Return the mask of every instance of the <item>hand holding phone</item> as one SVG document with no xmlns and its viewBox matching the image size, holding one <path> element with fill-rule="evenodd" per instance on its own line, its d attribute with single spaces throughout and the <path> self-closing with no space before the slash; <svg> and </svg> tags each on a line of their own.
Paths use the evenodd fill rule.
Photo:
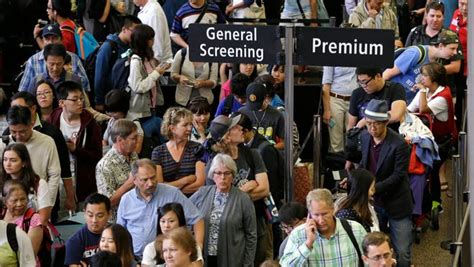
<svg viewBox="0 0 474 267">
<path fill-rule="evenodd" d="M 317 226 L 315 220 L 313 220 L 309 212 L 306 221 L 305 229 L 306 237 L 306 243 L 305 241 L 306 246 L 310 249 L 312 249 L 313 245 L 313 244 L 316 239 Z"/>
</svg>

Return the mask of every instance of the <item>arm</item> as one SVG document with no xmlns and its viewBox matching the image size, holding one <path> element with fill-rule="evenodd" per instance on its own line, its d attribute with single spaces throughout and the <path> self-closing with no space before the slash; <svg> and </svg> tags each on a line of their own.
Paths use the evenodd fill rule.
<svg viewBox="0 0 474 267">
<path fill-rule="evenodd" d="M 30 228 L 28 232 L 28 236 L 30 239 L 32 243 L 34 254 L 37 255 L 41 245 L 43 238 L 43 230 L 41 225 L 36 226 L 38 227 Z"/>
<path fill-rule="evenodd" d="M 281 266 L 308 266 L 308 259 L 310 255 L 312 248 L 307 247 L 305 243 L 306 239 L 301 230 L 297 231 L 293 230 L 293 232 L 289 235 L 287 244 L 285 248 L 284 253 L 280 261 Z"/>
<path fill-rule="evenodd" d="M 389 121 L 389 123 L 394 123 L 399 122 L 403 119 L 406 109 L 406 101 L 400 100 L 396 100 L 398 101 L 394 101 L 391 105 L 391 108 L 390 113 L 391 117 Z"/>
<path fill-rule="evenodd" d="M 357 117 L 350 114 L 348 114 L 348 120 L 347 129 L 348 129 L 352 128 L 357 125 L 358 119 Z"/>
<path fill-rule="evenodd" d="M 138 58 L 138 57 L 134 55 L 131 60 L 130 67 L 130 72 L 128 82 L 132 90 L 136 93 L 145 93 L 149 91 L 155 84 L 157 80 L 160 76 L 160 73 L 156 69 L 145 77 L 142 76 L 141 71 L 143 67 L 142 64 L 142 60 Z"/>
<path fill-rule="evenodd" d="M 195 182 L 186 185 L 181 189 L 183 193 L 187 194 L 196 192 L 200 187 L 204 185 L 206 173 L 205 172 L 205 165 L 206 164 L 201 161 L 197 161 L 195 165 L 196 170 L 195 174 L 196 178 Z"/>
<path fill-rule="evenodd" d="M 317 0 L 310 0 L 311 15 L 311 19 L 318 19 L 318 16 L 317 12 L 318 8 L 317 4 L 318 6 Z M 318 26 L 318 23 L 311 23 L 312 26 Z"/>
<path fill-rule="evenodd" d="M 110 11 L 110 7 L 111 5 L 110 0 L 106 0 L 106 3 L 103 14 L 102 15 L 100 19 L 99 17 L 98 21 L 101 23 L 105 23 L 109 15 Z"/>
<path fill-rule="evenodd" d="M 395 65 L 393 68 L 387 69 L 383 72 L 383 77 L 385 81 L 389 80 L 394 77 L 401 73 L 400 69 Z"/>
<path fill-rule="evenodd" d="M 193 226 L 194 236 L 197 243 L 203 249 L 205 228 L 204 220 L 202 219 L 198 220 Z"/>
<path fill-rule="evenodd" d="M 451 61 L 450 64 L 444 65 L 444 66 L 446 69 L 446 73 L 449 74 L 454 74 L 459 72 L 461 67 L 461 60 L 454 60 L 456 61 Z"/>
<path fill-rule="evenodd" d="M 118 188 L 115 192 L 110 198 L 110 199 L 112 206 L 118 206 L 120 202 L 121 197 L 127 192 L 134 188 L 134 177 L 131 175 L 130 175 L 126 182 Z"/>
<path fill-rule="evenodd" d="M 419 112 L 422 113 L 431 113 L 431 110 L 427 104 L 426 93 L 427 92 L 421 91 L 420 90 L 419 105 Z"/>
<path fill-rule="evenodd" d="M 269 189 L 268 177 L 266 172 L 262 172 L 264 173 L 259 173 L 255 175 L 255 178 L 256 183 L 256 187 L 254 187 L 247 192 L 253 201 L 261 199 L 268 196 L 270 192 Z M 251 182 L 251 181 L 250 181 L 246 183 L 246 184 Z M 255 183 L 255 182 L 253 182 L 251 183 Z"/>
<path fill-rule="evenodd" d="M 135 151 L 138 155 L 141 152 L 143 144 L 143 139 L 145 138 L 141 135 L 139 135 L 137 139 L 137 143 L 136 146 Z"/>
<path fill-rule="evenodd" d="M 25 67 L 23 75 L 18 88 L 19 91 L 27 91 L 31 93 L 35 91 L 34 85 L 33 84 L 35 80 L 35 76 L 34 69 L 32 65 L 32 57 L 30 57 L 27 61 Z"/>
<path fill-rule="evenodd" d="M 324 108 L 323 117 L 323 122 L 327 124 L 328 124 L 331 117 L 330 100 L 330 96 L 331 84 L 325 83 L 327 84 L 323 84 L 323 90 L 322 94 L 323 102 L 323 110 Z"/>
<path fill-rule="evenodd" d="M 178 45 L 184 48 L 188 47 L 188 45 L 184 40 L 179 34 L 172 34 L 171 37 L 172 40 Z"/>
<path fill-rule="evenodd" d="M 72 177 L 68 177 L 70 178 L 64 178 L 62 179 L 66 193 L 66 199 L 65 208 L 68 210 L 75 211 L 76 209 L 76 205 L 75 192 L 74 190 Z"/>
<path fill-rule="evenodd" d="M 36 24 L 33 31 L 33 37 L 41 51 L 44 47 L 44 42 L 41 36 L 42 34 L 43 26 L 42 28 L 40 24 Z"/>
<path fill-rule="evenodd" d="M 243 223 L 245 235 L 245 241 L 244 262 L 244 266 L 252 266 L 256 251 L 257 246 L 257 242 L 256 219 L 255 209 L 252 202 L 247 198 L 245 199 L 246 205 L 243 205 L 244 209 L 242 210 L 243 216 Z"/>
</svg>

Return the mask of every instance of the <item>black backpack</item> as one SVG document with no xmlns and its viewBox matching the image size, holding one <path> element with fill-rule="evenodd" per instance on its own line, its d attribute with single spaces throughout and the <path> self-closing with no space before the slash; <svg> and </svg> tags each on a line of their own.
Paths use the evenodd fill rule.
<svg viewBox="0 0 474 267">
<path fill-rule="evenodd" d="M 112 88 L 110 89 L 117 89 L 122 90 L 130 94 L 131 90 L 128 84 L 128 79 L 130 72 L 130 62 L 131 56 L 127 56 L 127 57 L 118 58 L 113 66 L 112 71 L 111 79 L 112 83 Z"/>
<path fill-rule="evenodd" d="M 84 63 L 84 67 L 90 86 L 92 92 L 94 92 L 95 73 L 96 65 L 96 61 L 99 50 L 102 46 L 97 46 L 94 50 L 86 59 Z M 105 43 L 106 42 L 110 43 L 112 50 L 112 59 L 114 59 L 110 62 L 114 62 L 116 61 L 118 57 L 118 53 L 117 44 L 116 42 L 108 39 L 107 39 L 103 42 Z"/>
<path fill-rule="evenodd" d="M 227 116 L 231 115 L 232 111 L 234 97 L 234 93 L 233 95 L 232 93 L 225 97 L 221 115 L 223 115 Z"/>
</svg>

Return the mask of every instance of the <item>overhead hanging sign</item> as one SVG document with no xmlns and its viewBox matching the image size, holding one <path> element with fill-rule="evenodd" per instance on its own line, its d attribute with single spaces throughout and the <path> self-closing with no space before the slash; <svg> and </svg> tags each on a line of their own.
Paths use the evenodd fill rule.
<svg viewBox="0 0 474 267">
<path fill-rule="evenodd" d="M 240 25 L 212 24 L 191 24 L 189 30 L 189 56 L 191 61 L 198 62 L 212 62 L 235 63 L 270 64 L 276 64 L 278 55 L 281 50 L 281 43 L 279 35 L 279 26 L 262 26 Z"/>
<path fill-rule="evenodd" d="M 334 28 L 312 27 L 296 27 L 296 35 L 295 64 L 304 65 L 331 66 L 366 67 L 392 67 L 394 60 L 394 31 L 390 30 L 363 29 L 357 28 Z"/>
</svg>

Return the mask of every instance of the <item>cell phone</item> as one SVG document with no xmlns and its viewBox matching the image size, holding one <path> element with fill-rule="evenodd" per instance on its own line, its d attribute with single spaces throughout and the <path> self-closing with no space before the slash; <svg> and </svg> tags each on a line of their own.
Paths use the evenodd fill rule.
<svg viewBox="0 0 474 267">
<path fill-rule="evenodd" d="M 171 65 L 171 64 L 167 62 L 163 62 L 159 64 L 160 69 L 161 68 L 168 69 Z"/>
<path fill-rule="evenodd" d="M 190 86 L 194 86 L 195 84 L 195 82 L 190 80 L 186 80 L 185 83 Z"/>
<path fill-rule="evenodd" d="M 40 19 L 38 19 L 37 23 L 43 26 L 47 25 L 48 23 L 48 21 Z"/>
</svg>

